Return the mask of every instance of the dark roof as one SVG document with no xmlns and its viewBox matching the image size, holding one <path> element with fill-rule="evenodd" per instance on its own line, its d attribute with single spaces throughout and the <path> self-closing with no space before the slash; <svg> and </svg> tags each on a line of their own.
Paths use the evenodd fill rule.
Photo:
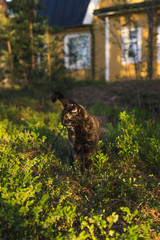
<svg viewBox="0 0 160 240">
<path fill-rule="evenodd" d="M 87 9 L 90 0 L 39 0 L 41 1 L 43 5 L 43 9 L 39 12 L 42 17 L 48 17 L 49 19 L 49 25 L 52 26 L 61 26 L 59 27 L 71 26 L 82 25 Z"/>
<path fill-rule="evenodd" d="M 115 5 L 117 6 L 103 8 L 95 10 L 94 12 L 94 16 L 95 15 L 99 17 L 104 17 L 108 15 L 111 15 L 119 13 L 123 13 L 129 11 L 135 11 L 142 10 L 155 7 L 160 6 L 160 0 L 155 0 L 153 1 L 146 1 L 137 3 L 127 4 Z"/>
</svg>

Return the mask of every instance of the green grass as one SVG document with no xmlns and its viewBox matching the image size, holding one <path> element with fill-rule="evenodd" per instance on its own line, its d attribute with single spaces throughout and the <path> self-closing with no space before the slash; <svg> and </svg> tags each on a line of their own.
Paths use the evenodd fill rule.
<svg viewBox="0 0 160 240">
<path fill-rule="evenodd" d="M 81 175 L 78 164 L 75 165 L 75 173 L 68 164 L 67 141 L 67 131 L 63 130 L 56 141 L 55 140 L 62 129 L 60 121 L 60 113 L 62 109 L 60 103 L 52 104 L 46 97 L 42 106 L 38 99 L 34 98 L 31 92 L 18 89 L 14 91 L 4 91 L 0 98 L 0 193 L 0 204 L 1 208 L 0 215 L 0 239 L 67 239 L 81 240 L 86 239 L 114 239 L 118 240 L 139 239 L 160 239 L 160 180 L 159 176 L 160 166 L 160 129 L 159 122 L 151 118 L 146 120 L 144 113 L 140 114 L 135 111 L 129 113 L 116 107 L 113 113 L 109 107 L 102 107 L 98 102 L 89 109 L 94 113 L 100 115 L 114 114 L 114 124 L 108 123 L 105 128 L 105 132 L 99 143 L 97 154 L 93 157 L 93 163 L 89 177 Z"/>
</svg>

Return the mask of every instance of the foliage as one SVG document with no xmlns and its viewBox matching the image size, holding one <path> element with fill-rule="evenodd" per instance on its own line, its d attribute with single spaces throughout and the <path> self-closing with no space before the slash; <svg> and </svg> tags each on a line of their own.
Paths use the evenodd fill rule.
<svg viewBox="0 0 160 240">
<path fill-rule="evenodd" d="M 1 180 L 0 185 L 0 204 L 1 208 L 0 215 L 0 239 L 74 239 L 78 240 L 89 239 L 113 239 L 117 240 L 134 239 L 159 239 L 160 235 L 160 217 L 160 191 L 159 176 L 157 172 L 160 165 L 159 149 L 160 145 L 160 128 L 158 123 L 152 119 L 139 123 L 139 120 L 134 113 L 121 112 L 117 125 L 113 126 L 111 123 L 106 126 L 106 134 L 99 144 L 97 152 L 92 158 L 93 164 L 88 177 L 77 171 L 74 172 L 68 163 L 67 152 L 67 131 L 63 130 L 59 136 L 58 135 L 62 129 L 60 122 L 60 107 L 58 103 L 52 105 L 47 101 L 44 112 L 39 106 L 38 101 L 30 96 L 24 101 L 24 96 L 13 97 L 10 105 L 7 97 L 1 98 L 0 111 L 0 176 Z"/>
<path fill-rule="evenodd" d="M 44 27 L 39 21 L 38 15 L 33 12 L 39 9 L 39 4 L 36 4 L 34 0 L 26 1 L 13 0 L 12 2 L 8 3 L 8 18 L 4 16 L 1 19 L 1 40 L 5 43 L 9 40 L 11 47 L 10 54 L 10 58 L 12 58 L 12 62 L 14 66 L 14 72 L 15 78 L 20 79 L 24 79 L 28 81 L 31 77 L 33 69 L 35 64 L 35 60 L 37 53 L 40 52 L 43 45 L 43 41 Z M 3 51 L 7 56 L 8 49 L 7 52 L 4 49 Z"/>
<path fill-rule="evenodd" d="M 142 124 L 136 124 L 136 121 L 134 115 L 129 116 L 126 112 L 122 112 L 120 115 L 120 119 L 121 121 L 119 125 L 118 129 L 121 133 L 117 138 L 117 146 L 119 147 L 120 151 L 119 150 L 119 155 L 125 159 L 130 161 L 132 159 L 137 159 L 137 160 L 143 157 L 146 161 L 148 161 L 153 164 L 158 165 L 156 166 L 160 168 L 160 131 L 159 124 L 152 120 L 146 121 L 143 127 Z"/>
<path fill-rule="evenodd" d="M 65 71 L 63 59 L 59 56 L 64 54 L 62 54 L 57 46 L 57 42 L 60 42 L 60 39 L 53 39 L 53 29 L 48 27 L 48 22 L 46 18 L 42 18 L 39 14 L 40 10 L 44 7 L 39 1 L 29 0 L 19 1 L 21 0 L 13 0 L 6 5 L 8 5 L 7 16 L 1 13 L 0 26 L 0 40 L 6 47 L 3 48 L 0 53 L 1 61 L 1 80 L 5 78 L 10 78 L 13 86 L 15 83 L 22 84 L 27 84 L 31 87 L 38 90 L 44 89 L 45 90 L 61 87 L 68 83 L 69 79 L 65 75 Z"/>
</svg>

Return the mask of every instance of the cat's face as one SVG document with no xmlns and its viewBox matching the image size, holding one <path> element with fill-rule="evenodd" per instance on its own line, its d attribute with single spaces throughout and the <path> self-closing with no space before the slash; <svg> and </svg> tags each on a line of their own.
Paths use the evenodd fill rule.
<svg viewBox="0 0 160 240">
<path fill-rule="evenodd" d="M 77 125 L 77 124 L 80 120 L 82 116 L 82 110 L 78 105 L 74 104 L 70 104 L 62 111 L 61 118 L 62 125 L 66 126 L 68 128 L 73 127 L 71 126 Z"/>
<path fill-rule="evenodd" d="M 64 97 L 63 96 L 60 92 L 53 92 L 50 97 L 51 97 L 51 101 L 54 102 L 56 102 L 58 98 L 59 99 Z"/>
</svg>

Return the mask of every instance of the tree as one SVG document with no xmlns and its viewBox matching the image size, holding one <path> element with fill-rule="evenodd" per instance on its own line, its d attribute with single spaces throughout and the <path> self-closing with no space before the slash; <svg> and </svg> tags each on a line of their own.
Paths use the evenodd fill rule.
<svg viewBox="0 0 160 240">
<path fill-rule="evenodd" d="M 11 73 L 14 68 L 14 74 L 16 79 L 21 80 L 19 79 L 24 79 L 28 82 L 32 81 L 33 75 L 38 68 L 37 59 L 38 54 L 43 54 L 43 48 L 45 37 L 46 21 L 39 17 L 38 12 L 41 6 L 40 7 L 39 1 L 31 0 L 13 0 L 8 3 L 7 18 L 3 16 L 0 21 L 1 29 L 1 33 L 0 35 L 1 41 L 8 43 L 8 50 L 9 56 L 11 60 L 10 61 L 13 65 L 10 69 Z M 4 54 L 5 52 L 3 49 L 2 53 Z"/>
<path fill-rule="evenodd" d="M 0 31 L 1 41 L 2 39 L 4 40 L 5 38 L 6 42 L 5 40 L 7 47 L 8 51 L 2 50 L 1 51 L 1 55 L 5 54 L 4 55 L 4 57 L 5 58 L 1 59 L 1 68 L 2 66 L 4 70 L 5 69 L 4 65 L 5 59 L 7 63 L 8 61 L 7 67 L 9 63 L 11 74 L 11 83 L 13 86 L 14 80 L 14 68 L 12 52 L 11 44 L 9 38 L 10 34 L 8 30 L 7 32 L 5 26 L 7 22 L 7 17 L 6 19 L 5 13 L 3 8 L 1 8 L 0 15 Z M 2 77 L 4 72 L 5 71 L 1 71 Z M 3 40 L 2 43 L 3 45 Z"/>
</svg>

